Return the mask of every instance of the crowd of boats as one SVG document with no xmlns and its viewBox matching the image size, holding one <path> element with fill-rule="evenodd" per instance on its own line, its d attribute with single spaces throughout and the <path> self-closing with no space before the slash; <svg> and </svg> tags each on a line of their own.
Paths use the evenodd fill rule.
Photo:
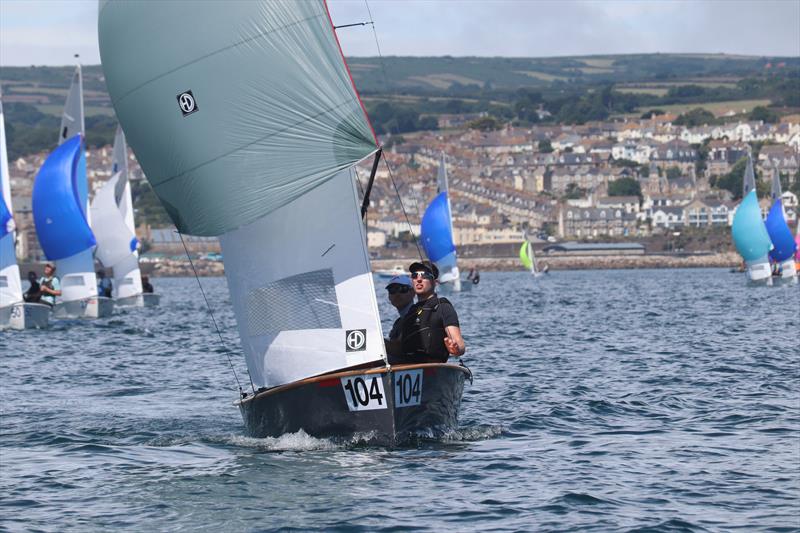
<svg viewBox="0 0 800 533">
<path fill-rule="evenodd" d="M 134 213 L 128 173 L 128 161 L 124 133 L 118 128 L 114 141 L 111 177 L 95 194 L 90 205 L 86 165 L 85 132 L 81 66 L 77 66 L 68 93 L 60 127 L 58 147 L 47 157 L 35 178 L 32 194 L 32 210 L 38 241 L 47 259 L 55 270 L 55 288 L 52 275 L 38 280 L 59 296 L 40 298 L 24 298 L 22 279 L 16 257 L 16 227 L 14 221 L 2 99 L 0 94 L 0 175 L 2 186 L 0 201 L 0 328 L 22 329 L 47 327 L 51 315 L 58 318 L 99 318 L 112 315 L 114 307 L 140 307 L 158 305 L 160 295 L 144 290 L 138 259 L 138 241 L 135 235 Z M 94 261 L 113 271 L 109 292 L 100 293 Z M 25 276 L 33 284 L 36 276 Z M 106 287 L 109 280 L 100 280 Z"/>
<path fill-rule="evenodd" d="M 792 235 L 781 197 L 782 193 L 780 177 L 776 169 L 773 173 L 770 192 L 771 206 L 765 219 L 762 214 L 757 195 L 756 182 L 752 159 L 749 153 L 743 179 L 743 198 L 736 210 L 732 226 L 732 235 L 735 246 L 744 261 L 743 268 L 749 283 L 772 286 L 774 284 L 797 284 L 800 267 L 800 220 L 797 225 L 796 234 Z"/>
</svg>

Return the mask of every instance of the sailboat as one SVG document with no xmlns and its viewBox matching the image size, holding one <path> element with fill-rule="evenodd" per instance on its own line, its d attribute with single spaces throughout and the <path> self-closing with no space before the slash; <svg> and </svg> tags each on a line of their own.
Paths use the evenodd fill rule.
<svg viewBox="0 0 800 533">
<path fill-rule="evenodd" d="M 431 202 L 422 217 L 420 235 L 420 240 L 429 259 L 434 262 L 439 270 L 439 290 L 457 292 L 469 290 L 473 287 L 471 283 L 462 284 L 457 263 L 457 254 L 453 236 L 452 213 L 449 192 L 446 166 L 444 154 L 442 152 L 437 177 L 437 195 Z"/>
<path fill-rule="evenodd" d="M 96 240 L 89 221 L 88 186 L 84 140 L 84 122 L 81 66 L 77 65 L 64 108 L 59 136 L 59 145 L 45 160 L 34 181 L 32 204 L 35 225 L 39 242 L 48 260 L 55 262 L 56 274 L 60 279 L 62 295 L 58 298 L 53 312 L 56 317 L 95 318 L 110 316 L 113 311 L 113 299 L 98 295 L 93 254 Z"/>
<path fill-rule="evenodd" d="M 50 311 L 49 305 L 24 302 L 19 268 L 17 263 L 15 246 L 16 236 L 12 209 L 9 168 L 7 154 L 3 108 L 0 100 L 0 235 L 0 329 L 9 328 L 15 329 L 38 328 L 44 328 L 48 326 Z"/>
<path fill-rule="evenodd" d="M 96 257 L 107 267 L 113 268 L 114 277 L 112 282 L 115 305 L 119 307 L 133 306 L 138 307 L 159 305 L 159 295 L 151 293 L 144 294 L 138 260 L 137 239 L 135 235 L 132 200 L 128 172 L 126 143 L 122 129 L 118 127 L 115 136 L 112 155 L 112 176 L 95 196 L 91 208 L 91 213 L 97 241 Z"/>
<path fill-rule="evenodd" d="M 771 271 L 768 254 L 773 247 L 768 233 L 763 221 L 756 191 L 755 176 L 751 157 L 749 154 L 743 182 L 743 199 L 736 210 L 732 226 L 732 235 L 736 249 L 745 262 L 747 279 L 752 282 L 772 285 Z"/>
<path fill-rule="evenodd" d="M 770 260 L 777 264 L 781 282 L 796 284 L 798 280 L 795 268 L 794 255 L 797 250 L 797 245 L 788 224 L 786 215 L 781 198 L 782 194 L 779 172 L 774 169 L 772 181 L 771 194 L 772 205 L 765 221 L 765 225 L 773 246 L 769 254 Z"/>
<path fill-rule="evenodd" d="M 324 1 L 278 2 L 120 2 L 111 0 L 100 4 L 99 39 L 102 65 L 115 111 L 146 176 L 180 234 L 218 236 L 222 247 L 228 288 L 253 390 L 237 400 L 248 434 L 257 438 L 301 431 L 315 437 L 349 438 L 366 435 L 370 442 L 395 444 L 410 434 L 445 431 L 455 427 L 465 379 L 470 370 L 452 363 L 388 366 L 362 220 L 369 198 L 359 207 L 354 166 L 372 158 L 372 183 L 382 152 L 349 73 Z"/>
<path fill-rule="evenodd" d="M 535 277 L 541 277 L 545 272 L 540 271 L 537 266 L 534 251 L 530 242 L 527 238 L 522 244 L 519 251 L 520 260 L 523 266 L 530 271 L 530 273 Z"/>
</svg>

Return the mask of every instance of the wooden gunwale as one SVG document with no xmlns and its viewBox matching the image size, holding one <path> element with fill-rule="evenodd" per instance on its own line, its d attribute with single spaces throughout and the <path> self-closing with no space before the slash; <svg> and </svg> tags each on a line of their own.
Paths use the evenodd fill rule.
<svg viewBox="0 0 800 533">
<path fill-rule="evenodd" d="M 403 371 L 408 370 L 441 367 L 456 369 L 461 371 L 468 375 L 471 373 L 467 367 L 451 363 L 419 363 L 417 364 L 403 364 L 345 371 L 335 372 L 307 378 L 268 389 L 234 402 L 234 405 L 241 405 L 256 399 L 288 390 L 306 385 L 339 378 L 357 375 L 374 374 L 382 374 L 391 371 Z"/>
</svg>

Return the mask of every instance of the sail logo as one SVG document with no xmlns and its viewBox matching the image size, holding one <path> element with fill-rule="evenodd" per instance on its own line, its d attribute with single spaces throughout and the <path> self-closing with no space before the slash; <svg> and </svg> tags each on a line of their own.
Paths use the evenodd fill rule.
<svg viewBox="0 0 800 533">
<path fill-rule="evenodd" d="M 182 113 L 184 117 L 198 111 L 198 107 L 195 99 L 191 90 L 186 91 L 181 93 L 177 96 L 177 100 Z"/>
<path fill-rule="evenodd" d="M 346 352 L 361 351 L 366 350 L 366 329 L 360 329 L 356 330 L 346 330 Z"/>
</svg>

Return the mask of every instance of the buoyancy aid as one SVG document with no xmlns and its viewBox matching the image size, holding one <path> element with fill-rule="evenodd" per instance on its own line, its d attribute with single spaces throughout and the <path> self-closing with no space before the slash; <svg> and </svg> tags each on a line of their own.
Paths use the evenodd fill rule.
<svg viewBox="0 0 800 533">
<path fill-rule="evenodd" d="M 435 295 L 424 302 L 422 306 L 412 308 L 403 321 L 402 334 L 402 348 L 406 357 L 427 360 L 446 362 L 449 355 L 444 343 L 446 332 L 441 318 L 438 312 L 440 303 L 451 303 L 446 299 Z"/>
</svg>

